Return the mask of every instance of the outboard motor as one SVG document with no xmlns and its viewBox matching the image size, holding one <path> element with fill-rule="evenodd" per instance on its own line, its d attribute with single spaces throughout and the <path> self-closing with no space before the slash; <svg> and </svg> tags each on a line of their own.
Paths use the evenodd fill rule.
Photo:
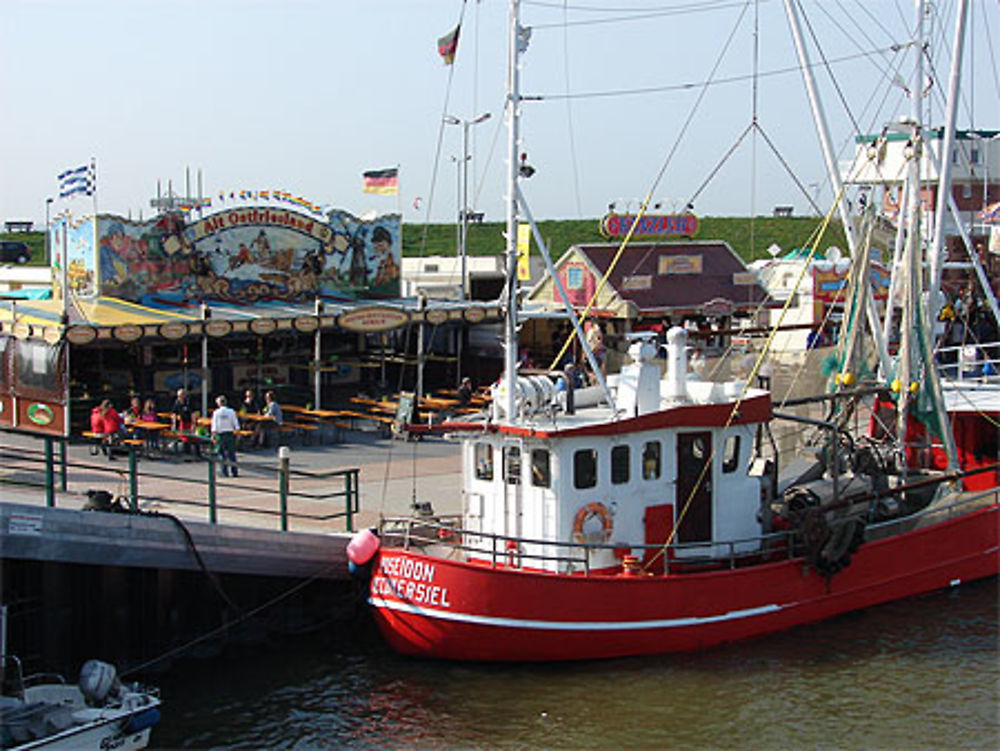
<svg viewBox="0 0 1000 751">
<path fill-rule="evenodd" d="M 78 685 L 88 704 L 96 706 L 103 706 L 109 697 L 117 696 L 121 689 L 121 685 L 118 679 L 116 669 L 113 665 L 97 660 L 87 660 L 81 669 Z"/>
</svg>

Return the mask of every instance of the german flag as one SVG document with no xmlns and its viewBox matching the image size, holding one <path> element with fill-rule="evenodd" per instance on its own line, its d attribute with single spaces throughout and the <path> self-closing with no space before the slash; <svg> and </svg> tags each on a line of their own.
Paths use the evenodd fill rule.
<svg viewBox="0 0 1000 751">
<path fill-rule="evenodd" d="M 390 169 L 374 170 L 363 172 L 363 192 L 392 195 L 398 194 L 398 168 L 388 168 Z"/>
<path fill-rule="evenodd" d="M 460 29 L 460 23 L 450 32 L 444 36 L 438 39 L 438 53 L 442 58 L 445 65 L 452 65 L 457 51 Z"/>
</svg>

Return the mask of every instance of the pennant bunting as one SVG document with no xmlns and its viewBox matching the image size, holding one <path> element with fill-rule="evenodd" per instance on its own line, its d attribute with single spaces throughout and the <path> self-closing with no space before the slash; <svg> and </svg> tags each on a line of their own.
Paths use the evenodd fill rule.
<svg viewBox="0 0 1000 751">
<path fill-rule="evenodd" d="M 393 195 L 398 194 L 398 168 L 388 168 L 390 169 L 374 170 L 363 172 L 363 192 L 380 194 Z"/>
<path fill-rule="evenodd" d="M 457 52 L 460 30 L 460 23 L 450 32 L 437 40 L 438 52 L 442 58 L 445 65 L 452 65 Z"/>
</svg>

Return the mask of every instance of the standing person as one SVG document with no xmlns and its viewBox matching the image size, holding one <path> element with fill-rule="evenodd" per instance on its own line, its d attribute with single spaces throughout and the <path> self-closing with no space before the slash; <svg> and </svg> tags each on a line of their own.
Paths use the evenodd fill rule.
<svg viewBox="0 0 1000 751">
<path fill-rule="evenodd" d="M 211 415 L 211 435 L 221 462 L 223 476 L 229 476 L 230 467 L 234 478 L 238 476 L 236 449 L 236 432 L 241 428 L 235 411 L 227 405 L 227 397 L 220 395 L 216 400 L 217 407 Z"/>
<path fill-rule="evenodd" d="M 177 390 L 175 401 L 171 409 L 171 427 L 173 431 L 193 432 L 194 424 L 192 409 L 187 397 L 187 392 L 183 387 Z M 181 437 L 184 453 L 189 456 L 192 452 L 192 445 L 195 457 L 200 458 L 200 447 L 196 438 L 189 436 Z"/>
</svg>

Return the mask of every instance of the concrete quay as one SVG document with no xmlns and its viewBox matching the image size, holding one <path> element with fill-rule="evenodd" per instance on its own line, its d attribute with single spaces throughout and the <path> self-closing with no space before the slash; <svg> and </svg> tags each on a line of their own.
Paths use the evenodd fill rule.
<svg viewBox="0 0 1000 751">
<path fill-rule="evenodd" d="M 380 517 L 407 514 L 413 501 L 431 502 L 437 513 L 451 514 L 461 512 L 459 444 L 437 437 L 427 437 L 418 442 L 406 442 L 359 431 L 346 433 L 344 442 L 330 445 L 290 447 L 291 495 L 302 494 L 302 499 L 292 498 L 290 511 L 316 512 L 323 502 L 305 497 L 334 491 L 329 478 L 313 477 L 309 474 L 352 468 L 359 469 L 359 510 L 353 517 L 353 529 L 375 525 Z M 240 477 L 226 478 L 216 473 L 215 487 L 219 525 L 247 527 L 259 530 L 278 530 L 277 448 L 239 453 Z M 138 461 L 139 510 L 169 513 L 194 524 L 207 521 L 208 464 L 179 455 Z M 0 465 L 0 503 L 46 507 L 41 441 L 16 433 L 0 433 L 0 447 L 5 459 Z M 123 456 L 114 461 L 91 455 L 89 446 L 76 444 L 69 447 L 66 490 L 61 490 L 57 473 L 54 506 L 60 509 L 81 509 L 87 502 L 87 490 L 102 489 L 116 496 L 129 494 L 128 459 Z M 346 531 L 344 519 L 314 520 L 304 517 L 290 520 L 293 532 L 333 535 Z"/>
<path fill-rule="evenodd" d="M 329 516 L 344 509 L 342 499 L 329 499 L 330 479 L 307 474 L 358 467 L 359 511 L 353 516 L 353 529 L 376 525 L 379 517 L 406 514 L 413 500 L 432 503 L 438 513 L 460 512 L 459 445 L 432 437 L 413 444 L 365 433 L 349 433 L 342 444 L 291 448 L 288 532 L 279 529 L 277 450 L 241 453 L 239 478 L 215 477 L 217 523 L 210 523 L 207 503 L 208 463 L 175 457 L 138 460 L 139 513 L 114 513 L 83 510 L 89 489 L 102 489 L 116 495 L 129 493 L 128 460 L 92 456 L 87 445 L 69 446 L 65 491 L 56 467 L 54 505 L 47 504 L 42 444 L 34 437 L 0 432 L 0 549 L 4 603 L 12 604 L 10 647 L 35 666 L 72 671 L 80 660 L 98 656 L 126 668 L 156 663 L 158 670 L 192 647 L 217 651 L 225 645 L 319 628 L 331 621 L 349 621 L 364 610 L 364 590 L 348 571 L 345 548 L 351 536 L 344 516 Z"/>
</svg>

